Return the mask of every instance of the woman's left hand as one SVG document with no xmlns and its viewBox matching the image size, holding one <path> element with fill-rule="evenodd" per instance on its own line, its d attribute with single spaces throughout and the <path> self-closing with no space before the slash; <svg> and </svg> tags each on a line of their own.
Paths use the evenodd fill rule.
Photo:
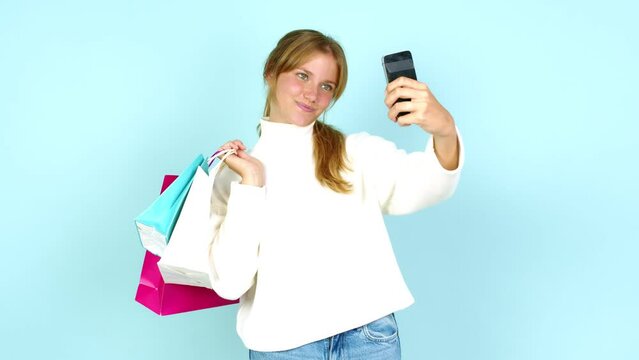
<svg viewBox="0 0 639 360">
<path fill-rule="evenodd" d="M 407 126 L 413 124 L 420 126 L 423 130 L 436 136 L 454 136 L 456 133 L 454 120 L 450 114 L 436 99 L 426 84 L 406 77 L 401 77 L 387 84 L 385 92 L 385 104 L 389 108 L 388 117 L 401 126 Z M 409 99 L 410 101 L 396 102 L 400 98 Z M 398 117 L 400 112 L 406 112 L 409 113 Z"/>
<path fill-rule="evenodd" d="M 401 77 L 387 84 L 385 95 L 385 104 L 389 108 L 388 117 L 401 126 L 416 124 L 433 136 L 435 154 L 443 167 L 449 170 L 457 169 L 459 162 L 459 153 L 460 149 L 454 120 L 448 111 L 438 102 L 426 84 L 406 77 Z M 409 99 L 410 101 L 397 102 L 398 98 Z M 407 114 L 397 117 L 400 112 L 407 112 Z"/>
</svg>

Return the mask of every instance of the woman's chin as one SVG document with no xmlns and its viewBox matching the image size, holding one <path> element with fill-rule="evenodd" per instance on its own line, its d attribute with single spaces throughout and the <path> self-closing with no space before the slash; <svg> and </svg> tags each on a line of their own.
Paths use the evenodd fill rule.
<svg viewBox="0 0 639 360">
<path fill-rule="evenodd" d="M 307 114 L 309 115 L 302 116 L 298 116 L 293 119 L 292 120 L 292 124 L 302 127 L 304 127 L 310 125 L 313 121 L 317 120 L 316 119 L 315 115 Z"/>
</svg>

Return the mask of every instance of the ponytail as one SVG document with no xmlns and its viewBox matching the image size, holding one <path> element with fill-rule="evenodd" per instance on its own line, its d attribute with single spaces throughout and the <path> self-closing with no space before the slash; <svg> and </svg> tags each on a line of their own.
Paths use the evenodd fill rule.
<svg viewBox="0 0 639 360">
<path fill-rule="evenodd" d="M 336 192 L 345 194 L 352 192 L 352 185 L 342 177 L 342 171 L 350 171 L 347 161 L 345 142 L 345 136 L 339 131 L 333 127 L 318 120 L 314 123 L 313 142 L 313 152 L 315 163 L 315 175 L 320 184 Z"/>
</svg>

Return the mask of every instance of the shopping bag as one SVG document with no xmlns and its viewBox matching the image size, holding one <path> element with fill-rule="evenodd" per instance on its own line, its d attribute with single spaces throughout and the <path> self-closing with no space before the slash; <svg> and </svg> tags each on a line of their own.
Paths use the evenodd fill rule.
<svg viewBox="0 0 639 360">
<path fill-rule="evenodd" d="M 135 300 L 161 316 L 216 307 L 238 303 L 238 300 L 228 300 L 220 297 L 212 290 L 206 288 L 165 283 L 158 268 L 157 263 L 160 258 L 148 251 L 146 251 L 138 288 L 136 293 Z M 162 191 L 174 180 L 179 177 L 172 175 L 167 175 L 164 179 Z"/>
<path fill-rule="evenodd" d="M 140 240 L 145 249 L 156 255 L 161 256 L 169 240 L 197 168 L 206 161 L 202 155 L 198 155 L 192 162 L 156 200 L 135 219 L 135 222 Z"/>
<path fill-rule="evenodd" d="M 233 150 L 225 150 L 213 155 L 210 162 L 214 161 L 218 155 L 222 159 L 214 166 L 209 168 L 208 163 L 203 164 L 197 168 L 192 184 L 172 234 L 171 240 L 167 245 L 158 264 L 162 277 L 166 283 L 180 284 L 212 288 L 210 277 L 210 266 L 209 253 L 215 230 L 211 220 L 211 201 L 213 185 L 217 173 L 227 157 L 236 152 Z"/>
</svg>

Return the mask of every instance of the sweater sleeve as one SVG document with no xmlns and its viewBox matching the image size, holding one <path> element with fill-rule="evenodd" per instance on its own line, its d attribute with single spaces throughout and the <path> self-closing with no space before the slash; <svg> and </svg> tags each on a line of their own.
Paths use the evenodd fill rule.
<svg viewBox="0 0 639 360">
<path fill-rule="evenodd" d="M 348 137 L 347 146 L 351 159 L 362 173 L 363 181 L 368 196 L 375 196 L 383 213 L 395 215 L 406 214 L 414 212 L 442 201 L 452 196 L 456 189 L 464 162 L 464 149 L 461 136 L 459 136 L 460 153 L 459 166 L 454 170 L 448 170 L 442 167 L 435 153 L 432 136 L 429 138 L 424 151 L 408 153 L 404 150 L 398 149 L 394 143 L 377 136 L 370 135 L 366 133 L 358 133 Z"/>
<path fill-rule="evenodd" d="M 214 235 L 210 250 L 209 257 L 211 268 L 211 280 L 213 289 L 222 297 L 228 299 L 237 299 L 253 286 L 257 270 L 257 263 L 259 247 L 259 233 L 262 207 L 264 202 L 265 194 L 265 188 L 239 184 L 235 173 L 227 169 L 223 169 L 214 185 L 211 210 L 211 221 Z"/>
</svg>

